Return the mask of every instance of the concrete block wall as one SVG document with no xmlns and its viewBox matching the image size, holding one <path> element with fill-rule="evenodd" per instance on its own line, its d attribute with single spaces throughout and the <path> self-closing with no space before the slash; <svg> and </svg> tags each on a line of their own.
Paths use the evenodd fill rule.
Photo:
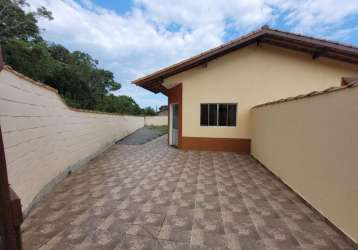
<svg viewBox="0 0 358 250">
<path fill-rule="evenodd" d="M 148 126 L 168 126 L 168 116 L 146 116 L 145 119 L 145 125 Z"/>
<path fill-rule="evenodd" d="M 71 109 L 62 101 L 56 90 L 27 78 L 6 66 L 0 73 L 0 119 L 3 135 L 8 172 L 10 184 L 16 193 L 20 196 L 25 213 L 32 205 L 35 198 L 51 186 L 53 182 L 65 173 L 66 169 L 79 167 L 119 139 L 124 137 L 144 126 L 144 117 L 111 115 Z"/>
<path fill-rule="evenodd" d="M 358 85 L 345 88 L 329 90 L 317 95 L 254 108 L 251 113 L 253 133 L 252 142 L 252 155 L 281 179 L 332 223 L 342 231 L 356 243 L 358 242 L 358 154 Z"/>
</svg>

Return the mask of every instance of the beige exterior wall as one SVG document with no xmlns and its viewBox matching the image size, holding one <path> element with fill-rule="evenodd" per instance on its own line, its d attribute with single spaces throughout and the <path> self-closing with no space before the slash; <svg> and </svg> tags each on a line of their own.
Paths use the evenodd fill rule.
<svg viewBox="0 0 358 250">
<path fill-rule="evenodd" d="M 356 242 L 358 242 L 358 183 L 357 179 L 358 173 L 358 131 L 358 87 L 353 88 L 293 101 L 256 108 L 252 110 L 252 124 L 253 128 L 252 145 L 252 154 L 267 167 L 327 218 Z"/>
<path fill-rule="evenodd" d="M 145 124 L 145 125 L 150 126 L 161 126 L 168 125 L 168 116 L 146 116 L 144 120 Z"/>
<path fill-rule="evenodd" d="M 183 83 L 183 136 L 194 137 L 229 138 L 251 138 L 250 121 L 250 108 L 258 104 L 290 96 L 340 85 L 342 76 L 358 76 L 358 67 L 322 58 L 313 61 L 310 55 L 263 44 L 261 48 L 254 45 L 236 51 L 208 63 L 207 67 L 201 66 L 176 75 L 165 80 L 163 85 L 171 87 L 179 83 Z M 200 103 L 238 103 L 237 127 L 200 127 Z"/>
<path fill-rule="evenodd" d="M 96 154 L 110 145 L 116 140 L 125 136 L 144 126 L 144 117 L 120 116 L 74 111 L 67 107 L 57 93 L 17 76 L 14 72 L 5 69 L 0 72 L 0 120 L 3 133 L 9 179 L 11 186 L 20 197 L 25 211 L 39 192 L 57 176 L 63 173 L 68 167 L 72 167 L 85 162 Z"/>
</svg>

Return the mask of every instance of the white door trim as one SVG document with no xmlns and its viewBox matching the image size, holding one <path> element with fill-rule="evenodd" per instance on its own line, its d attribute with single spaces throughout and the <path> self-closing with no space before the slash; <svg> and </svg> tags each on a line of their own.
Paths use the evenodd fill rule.
<svg viewBox="0 0 358 250">
<path fill-rule="evenodd" d="M 172 133 L 173 117 L 173 105 L 172 102 L 169 106 L 169 145 L 172 145 Z"/>
<path fill-rule="evenodd" d="M 177 146 L 178 140 L 178 128 L 177 131 L 173 131 L 173 109 L 174 105 L 180 105 L 177 103 L 171 103 L 169 109 L 169 118 L 170 116 L 169 123 L 169 145 Z M 173 140 L 173 136 L 175 136 L 177 137 L 176 140 Z M 179 119 L 179 113 L 176 115 L 178 115 L 177 119 Z"/>
</svg>

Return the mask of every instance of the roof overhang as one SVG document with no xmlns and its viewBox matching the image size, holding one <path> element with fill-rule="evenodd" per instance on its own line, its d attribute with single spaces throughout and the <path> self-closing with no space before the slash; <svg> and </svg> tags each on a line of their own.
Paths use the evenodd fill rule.
<svg viewBox="0 0 358 250">
<path fill-rule="evenodd" d="M 185 60 L 165 68 L 143 77 L 137 79 L 131 82 L 155 93 L 161 93 L 166 94 L 167 89 L 162 84 L 164 79 L 203 64 L 241 48 L 253 44 L 268 44 L 310 54 L 313 60 L 323 57 L 358 65 L 358 48 L 351 46 L 315 38 L 305 36 L 297 34 L 270 29 L 266 25 L 258 31 L 249 34 L 217 47 Z"/>
<path fill-rule="evenodd" d="M 358 83 L 358 77 L 342 77 L 341 84 L 342 85 L 347 85 L 353 83 Z"/>
</svg>

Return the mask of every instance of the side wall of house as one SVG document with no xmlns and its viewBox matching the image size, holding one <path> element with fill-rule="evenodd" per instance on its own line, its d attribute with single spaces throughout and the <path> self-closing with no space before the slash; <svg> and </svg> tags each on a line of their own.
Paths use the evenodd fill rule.
<svg viewBox="0 0 358 250">
<path fill-rule="evenodd" d="M 343 90 L 288 102 L 260 107 L 252 109 L 252 155 L 256 158 L 322 214 L 356 242 L 358 242 L 358 183 L 357 179 L 358 173 L 357 157 L 358 141 L 358 87 L 352 87 Z"/>
<path fill-rule="evenodd" d="M 286 97 L 323 89 L 333 86 L 340 86 L 342 76 L 358 76 L 358 67 L 351 65 L 323 58 L 313 60 L 311 55 L 271 46 L 265 44 L 261 46 L 251 45 L 209 62 L 207 65 L 197 67 L 164 80 L 163 85 L 170 88 L 178 83 L 182 83 L 183 99 L 183 125 L 182 130 L 184 146 L 189 145 L 203 149 L 213 149 L 204 146 L 215 142 L 218 150 L 246 152 L 250 143 L 246 141 L 251 139 L 250 114 L 250 108 L 258 104 Z M 237 127 L 200 127 L 200 103 L 238 103 Z"/>
<path fill-rule="evenodd" d="M 20 197 L 24 208 L 26 212 L 38 194 L 45 192 L 65 173 L 66 169 L 79 167 L 119 139 L 133 132 L 137 129 L 144 126 L 144 117 L 123 116 L 75 111 L 67 107 L 55 90 L 27 79 L 9 69 L 3 69 L 0 73 L 0 120 L 3 134 L 10 185 Z"/>
</svg>

